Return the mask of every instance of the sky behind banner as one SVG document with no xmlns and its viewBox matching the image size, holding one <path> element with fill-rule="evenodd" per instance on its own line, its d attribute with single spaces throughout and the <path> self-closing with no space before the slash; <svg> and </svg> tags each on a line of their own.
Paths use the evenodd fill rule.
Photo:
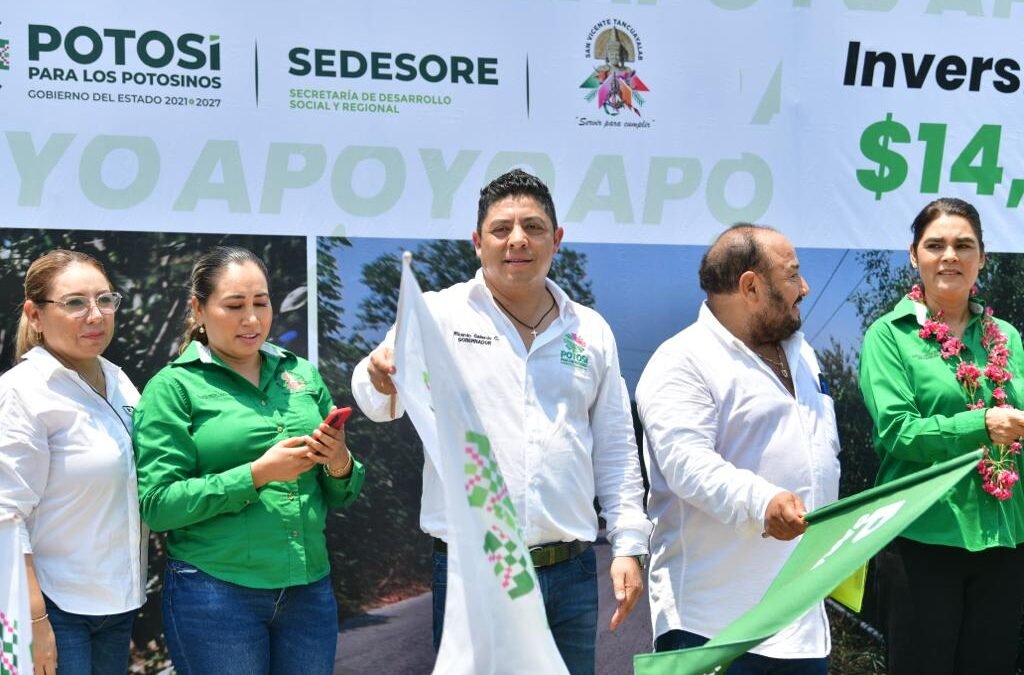
<svg viewBox="0 0 1024 675">
<path fill-rule="evenodd" d="M 623 374 L 632 393 L 643 368 L 660 343 L 695 320 L 704 295 L 697 284 L 697 273 L 704 246 L 669 247 L 665 246 L 579 243 L 569 238 L 573 233 L 567 233 L 564 245 L 587 256 L 586 269 L 595 300 L 594 308 L 606 318 L 615 331 Z M 811 288 L 811 293 L 802 305 L 803 329 L 815 349 L 827 349 L 833 339 L 848 349 L 857 350 L 862 336 L 861 319 L 850 299 L 851 293 L 864 288 L 865 271 L 856 251 L 828 249 L 801 249 L 799 253 L 802 272 Z M 362 280 L 367 266 L 382 256 L 416 248 L 420 241 L 353 238 L 335 260 L 335 268 L 341 279 L 347 306 L 355 308 L 374 295 Z M 377 331 L 363 331 L 363 337 L 374 343 L 383 339 L 386 326 Z M 894 252 L 891 257 L 895 264 L 906 264 L 907 256 L 902 252 Z"/>
</svg>

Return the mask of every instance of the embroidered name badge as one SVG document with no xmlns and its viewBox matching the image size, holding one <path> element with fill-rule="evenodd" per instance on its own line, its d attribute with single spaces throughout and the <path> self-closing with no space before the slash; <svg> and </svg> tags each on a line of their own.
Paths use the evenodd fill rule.
<svg viewBox="0 0 1024 675">
<path fill-rule="evenodd" d="M 302 391 L 306 387 L 306 383 L 301 379 L 287 372 L 282 372 L 281 377 L 283 386 L 292 392 Z"/>
<path fill-rule="evenodd" d="M 928 360 L 942 357 L 939 349 L 932 348 L 932 345 L 924 344 L 917 352 L 912 354 L 912 357 L 917 360 Z"/>
<path fill-rule="evenodd" d="M 563 346 L 560 352 L 560 360 L 563 365 L 567 365 L 584 370 L 589 366 L 589 357 L 586 352 L 586 344 L 584 340 L 575 333 L 570 333 L 563 336 Z"/>
<path fill-rule="evenodd" d="M 472 333 L 457 331 L 452 331 L 457 343 L 479 344 L 480 345 L 489 346 L 499 339 L 500 336 L 494 335 L 485 335 L 477 333 Z"/>
</svg>

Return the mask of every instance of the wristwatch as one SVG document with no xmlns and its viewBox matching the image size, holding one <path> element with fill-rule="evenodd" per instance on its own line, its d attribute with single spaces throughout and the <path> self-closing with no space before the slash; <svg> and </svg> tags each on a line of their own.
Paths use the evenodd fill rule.
<svg viewBox="0 0 1024 675">
<path fill-rule="evenodd" d="M 641 554 L 632 556 L 638 563 L 640 567 L 641 571 L 646 571 L 648 566 L 649 560 L 649 554 Z"/>
</svg>

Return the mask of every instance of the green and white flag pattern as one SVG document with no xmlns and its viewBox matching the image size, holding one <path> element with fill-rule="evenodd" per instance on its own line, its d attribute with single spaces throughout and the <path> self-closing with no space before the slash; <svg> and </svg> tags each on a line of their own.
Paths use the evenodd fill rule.
<svg viewBox="0 0 1024 675">
<path fill-rule="evenodd" d="M 32 675 L 33 669 L 30 648 L 31 638 L 27 578 L 16 521 L 9 519 L 0 522 L 0 675 Z"/>
<path fill-rule="evenodd" d="M 513 599 L 530 592 L 535 587 L 527 556 L 519 537 L 513 536 L 518 530 L 518 524 L 512 504 L 498 466 L 491 453 L 489 440 L 485 436 L 470 431 L 466 433 L 465 464 L 467 499 L 471 507 L 482 510 L 481 516 L 490 526 L 484 537 L 483 549 L 488 555 L 488 561 L 493 564 L 494 573 L 501 581 L 502 586 Z"/>
</svg>

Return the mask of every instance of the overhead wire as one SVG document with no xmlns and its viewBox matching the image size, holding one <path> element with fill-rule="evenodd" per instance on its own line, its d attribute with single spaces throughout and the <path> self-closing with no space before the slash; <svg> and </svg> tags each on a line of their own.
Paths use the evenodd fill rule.
<svg viewBox="0 0 1024 675">
<path fill-rule="evenodd" d="M 851 249 L 846 249 L 839 261 L 834 268 L 821 290 L 817 292 L 816 296 L 810 307 L 804 317 L 805 322 L 809 320 L 815 308 L 820 300 L 824 295 L 825 290 L 827 289 L 848 255 Z"/>
<path fill-rule="evenodd" d="M 816 333 L 807 341 L 813 343 L 814 341 L 828 325 L 842 307 L 849 301 L 853 294 L 865 280 L 868 272 L 865 270 L 861 277 L 846 296 L 836 307 Z"/>
</svg>

